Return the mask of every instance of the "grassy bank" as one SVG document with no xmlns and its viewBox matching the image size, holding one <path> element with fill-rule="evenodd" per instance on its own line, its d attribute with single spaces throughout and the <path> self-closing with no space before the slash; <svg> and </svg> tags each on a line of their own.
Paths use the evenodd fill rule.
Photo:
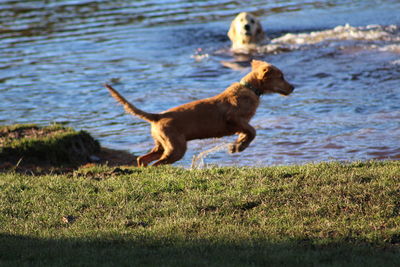
<svg viewBox="0 0 400 267">
<path fill-rule="evenodd" d="M 88 159 L 91 155 L 100 151 L 100 146 L 98 142 L 90 136 L 90 134 L 84 131 L 75 131 L 74 129 L 56 124 L 42 127 L 35 124 L 15 124 L 17 125 L 0 126 L 0 163 L 7 163 L 10 165 L 26 165 L 57 166 L 76 166 L 88 162 Z"/>
<path fill-rule="evenodd" d="M 135 163 L 135 157 L 129 153 L 101 147 L 98 141 L 93 138 L 87 131 L 77 131 L 71 128 L 56 124 L 45 126 L 40 126 L 36 124 L 16 124 L 10 125 L 0 126 L 0 170 L 8 170 L 12 169 L 21 172 L 41 173 L 48 172 L 66 172 L 88 163 L 105 164 L 114 166 L 119 165 Z"/>
<path fill-rule="evenodd" d="M 0 265 L 115 265 L 153 264 L 176 265 L 228 265 L 232 266 L 281 264 L 292 265 L 304 264 L 311 265 L 396 266 L 400 261 L 400 161 L 344 164 L 334 163 L 311 164 L 302 166 L 260 168 L 217 168 L 201 170 L 188 170 L 172 167 L 123 169 L 119 168 L 97 167 L 80 169 L 70 174 L 31 176 L 10 172 L 0 174 Z"/>
</svg>

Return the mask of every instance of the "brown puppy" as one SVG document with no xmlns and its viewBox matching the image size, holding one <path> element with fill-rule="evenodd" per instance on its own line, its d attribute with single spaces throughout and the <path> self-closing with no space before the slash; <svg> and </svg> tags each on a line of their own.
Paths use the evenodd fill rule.
<svg viewBox="0 0 400 267">
<path fill-rule="evenodd" d="M 230 28 L 228 32 L 228 36 L 232 43 L 232 50 L 236 51 L 246 49 L 251 49 L 256 47 L 256 45 L 261 43 L 265 37 L 263 29 L 259 20 L 255 16 L 247 12 L 243 12 L 238 14 L 232 22 Z"/>
<path fill-rule="evenodd" d="M 248 123 L 255 113 L 260 101 L 260 95 L 270 93 L 277 93 L 288 96 L 295 88 L 285 80 L 281 71 L 271 64 L 262 61 L 252 60 L 252 71 L 245 76 L 239 83 L 234 83 L 221 93 L 213 97 L 199 100 L 182 105 L 157 114 L 142 111 L 131 104 L 109 85 L 105 85 L 113 97 L 122 104 L 127 112 L 137 116 L 151 123 L 151 132 L 156 146 L 147 154 L 137 158 L 138 166 L 147 166 L 151 161 L 158 160 L 152 165 L 169 164 L 177 161 L 183 157 L 187 147 L 187 140 L 200 139 L 238 134 L 238 138 L 230 147 L 230 153 L 243 151 L 255 137 L 257 131 Z"/>
</svg>

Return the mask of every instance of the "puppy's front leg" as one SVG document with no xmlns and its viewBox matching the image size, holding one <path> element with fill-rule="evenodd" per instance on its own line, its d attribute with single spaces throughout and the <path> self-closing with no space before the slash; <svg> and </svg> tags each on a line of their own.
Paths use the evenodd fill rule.
<svg viewBox="0 0 400 267">
<path fill-rule="evenodd" d="M 232 153 L 240 152 L 247 148 L 256 135 L 256 131 L 252 126 L 247 123 L 242 123 L 242 124 L 239 131 L 238 130 L 239 135 L 237 140 L 232 144 L 229 147 L 229 152 Z"/>
</svg>

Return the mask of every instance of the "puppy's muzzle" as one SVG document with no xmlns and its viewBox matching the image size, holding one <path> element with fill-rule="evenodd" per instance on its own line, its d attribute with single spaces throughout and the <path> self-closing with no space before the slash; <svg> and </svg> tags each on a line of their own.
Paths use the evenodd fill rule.
<svg viewBox="0 0 400 267">
<path fill-rule="evenodd" d="M 288 95 L 292 93 L 294 91 L 295 87 L 295 86 L 289 83 L 288 84 L 288 90 L 286 91 L 286 95 Z"/>
<path fill-rule="evenodd" d="M 285 96 L 287 96 L 291 94 L 294 90 L 295 87 L 291 84 L 286 82 L 286 85 L 280 88 L 275 88 L 275 92 L 276 92 Z"/>
</svg>

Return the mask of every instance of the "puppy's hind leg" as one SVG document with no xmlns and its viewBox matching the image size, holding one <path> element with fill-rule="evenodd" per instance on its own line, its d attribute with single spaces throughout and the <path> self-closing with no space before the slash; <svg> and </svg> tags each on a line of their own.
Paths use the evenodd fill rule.
<svg viewBox="0 0 400 267">
<path fill-rule="evenodd" d="M 145 167 L 152 161 L 160 159 L 163 154 L 164 150 L 162 146 L 161 145 L 156 143 L 155 147 L 147 154 L 141 156 L 137 158 L 137 165 L 140 167 Z"/>
<path fill-rule="evenodd" d="M 167 138 L 163 144 L 165 150 L 160 159 L 151 166 L 155 166 L 167 164 L 171 164 L 179 160 L 183 157 L 185 153 L 187 148 L 186 144 L 186 140 L 182 137 L 180 138 L 168 139 Z"/>
</svg>

